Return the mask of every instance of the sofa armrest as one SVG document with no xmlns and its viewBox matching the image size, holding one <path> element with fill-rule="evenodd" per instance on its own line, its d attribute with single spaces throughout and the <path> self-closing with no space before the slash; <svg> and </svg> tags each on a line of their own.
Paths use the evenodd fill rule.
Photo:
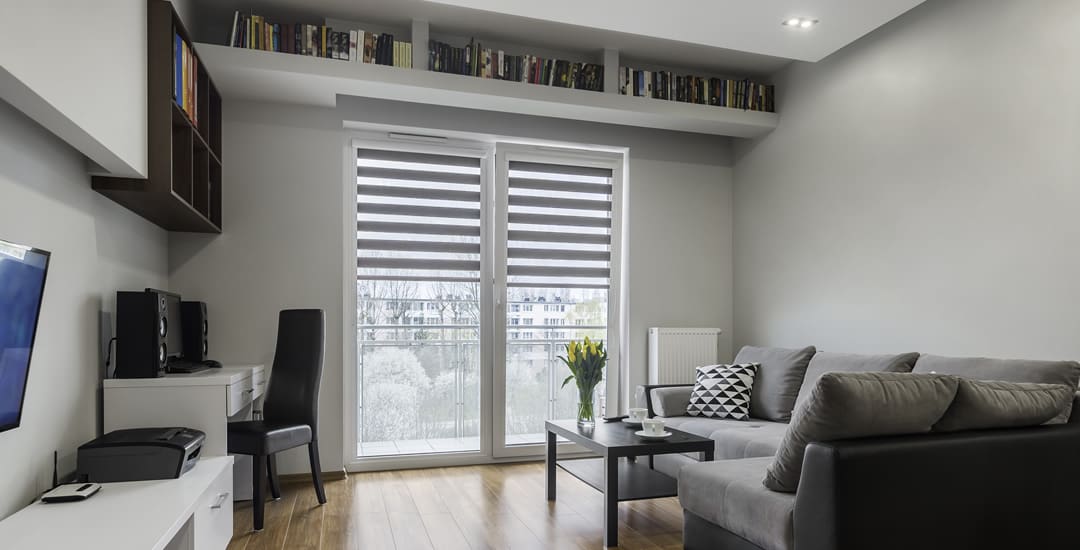
<svg viewBox="0 0 1080 550">
<path fill-rule="evenodd" d="M 1023 548 L 1062 549 L 1075 547 L 1076 498 L 1080 491 L 1080 476 L 1073 475 L 1080 452 L 1080 425 L 1060 425 L 1018 429 L 992 430 L 813 443 L 807 447 L 794 512 L 795 547 L 801 550 L 911 549 L 940 550 L 959 548 L 1001 549 Z"/>
<path fill-rule="evenodd" d="M 648 410 L 648 416 L 651 417 L 659 415 L 663 415 L 657 411 L 657 404 L 654 400 L 653 390 L 669 388 L 686 388 L 687 404 L 689 403 L 689 395 L 693 388 L 693 384 L 658 384 L 656 385 L 644 385 L 640 387 L 644 389 L 644 397 L 645 401 L 644 405 Z M 682 408 L 684 415 L 686 407 Z M 665 410 L 661 405 L 661 410 Z M 639 407 L 642 404 L 638 403 Z"/>
</svg>

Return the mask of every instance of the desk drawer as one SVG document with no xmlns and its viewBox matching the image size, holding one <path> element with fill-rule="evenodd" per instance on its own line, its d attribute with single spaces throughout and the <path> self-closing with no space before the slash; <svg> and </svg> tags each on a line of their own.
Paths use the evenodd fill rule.
<svg viewBox="0 0 1080 550">
<path fill-rule="evenodd" d="M 252 378 L 248 377 L 235 383 L 228 385 L 226 389 L 227 395 L 227 416 L 233 416 L 252 403 L 255 389 L 252 385 Z"/>
<path fill-rule="evenodd" d="M 266 381 L 266 373 L 265 368 L 262 367 L 252 368 L 252 383 L 256 386 L 261 384 L 265 385 Z"/>
<path fill-rule="evenodd" d="M 200 498 L 194 514 L 195 543 L 194 548 L 198 550 L 224 550 L 229 543 L 233 533 L 232 466 L 224 469 Z"/>
</svg>

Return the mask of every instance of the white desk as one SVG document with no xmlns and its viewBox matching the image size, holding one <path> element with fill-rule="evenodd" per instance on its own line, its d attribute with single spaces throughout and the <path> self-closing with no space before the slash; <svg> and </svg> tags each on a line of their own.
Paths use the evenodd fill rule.
<svg viewBox="0 0 1080 550">
<path fill-rule="evenodd" d="M 194 468 L 177 479 L 102 484 L 101 490 L 87 501 L 49 504 L 36 502 L 0 522 L 0 545 L 6 550 L 68 550 L 72 549 L 133 550 L 224 550 L 231 539 L 233 525 L 232 502 L 228 495 L 232 484 L 232 457 L 201 458 Z"/>
<path fill-rule="evenodd" d="M 104 381 L 104 432 L 120 429 L 148 427 L 186 427 L 201 430 L 206 434 L 201 456 L 223 456 L 227 454 L 227 422 L 250 419 L 252 404 L 264 394 L 266 385 L 264 365 L 237 365 L 186 374 L 170 374 L 156 378 L 122 379 L 108 379 Z M 234 472 L 235 485 L 233 495 L 236 500 L 247 500 L 251 498 L 251 461 L 249 457 L 237 456 Z"/>
</svg>

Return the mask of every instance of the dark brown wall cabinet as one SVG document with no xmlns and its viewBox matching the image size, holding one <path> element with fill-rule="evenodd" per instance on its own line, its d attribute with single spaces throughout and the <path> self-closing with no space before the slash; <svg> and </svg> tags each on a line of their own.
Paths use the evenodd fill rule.
<svg viewBox="0 0 1080 550">
<path fill-rule="evenodd" d="M 198 59 L 198 53 L 191 48 L 196 61 L 190 74 L 197 73 L 192 117 L 175 99 L 177 36 L 190 47 L 194 43 L 169 1 L 162 0 L 148 0 L 148 179 L 142 179 L 96 176 L 91 179 L 93 189 L 169 231 L 220 233 L 222 227 L 221 98 L 210 76 Z"/>
</svg>

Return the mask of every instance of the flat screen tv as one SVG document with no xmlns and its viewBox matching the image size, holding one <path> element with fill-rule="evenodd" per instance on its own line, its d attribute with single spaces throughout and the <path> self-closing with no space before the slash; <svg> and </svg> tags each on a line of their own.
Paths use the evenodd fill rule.
<svg viewBox="0 0 1080 550">
<path fill-rule="evenodd" d="M 39 318 L 50 254 L 45 251 L 0 240 L 0 432 L 18 427 L 20 423 L 32 352 Z"/>
</svg>

